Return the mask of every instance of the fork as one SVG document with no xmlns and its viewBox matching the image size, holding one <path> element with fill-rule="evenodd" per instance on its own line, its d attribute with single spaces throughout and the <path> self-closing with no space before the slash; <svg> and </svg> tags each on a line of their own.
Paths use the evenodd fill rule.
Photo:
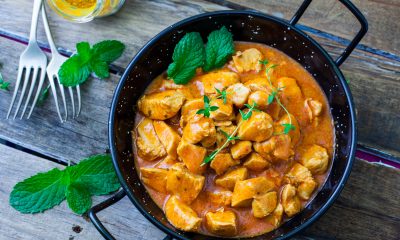
<svg viewBox="0 0 400 240">
<path fill-rule="evenodd" d="M 33 111 L 41 91 L 45 77 L 45 71 L 47 63 L 47 57 L 43 52 L 38 45 L 37 40 L 37 32 L 38 16 L 41 9 L 42 4 L 42 0 L 34 0 L 32 19 L 30 33 L 29 42 L 27 47 L 21 55 L 19 62 L 18 74 L 10 106 L 6 118 L 8 119 L 11 113 L 16 99 L 18 94 L 21 83 L 22 83 L 22 89 L 14 115 L 13 119 L 15 119 L 20 109 L 22 103 L 24 99 L 25 93 L 29 85 L 29 89 L 20 119 L 22 119 L 26 111 L 37 82 L 38 75 L 40 74 L 39 81 L 34 99 L 31 106 L 28 114 L 27 119 L 29 119 Z M 22 81 L 22 77 L 24 74 L 24 81 Z"/>
<path fill-rule="evenodd" d="M 66 121 L 68 117 L 67 105 L 66 102 L 64 86 L 60 83 L 59 78 L 58 72 L 61 66 L 68 58 L 63 56 L 59 53 L 57 48 L 54 42 L 50 29 L 44 5 L 42 7 L 42 16 L 45 30 L 52 54 L 52 58 L 47 67 L 47 74 L 50 84 L 55 102 L 57 110 L 57 112 L 61 122 Z M 73 89 L 72 87 L 68 87 L 69 94 L 71 99 L 72 109 L 72 117 L 73 119 L 79 116 L 81 109 L 81 97 L 79 84 L 76 88 L 77 102 L 77 111 L 75 111 L 75 103 Z M 60 91 L 63 102 L 65 116 L 64 120 L 61 116 L 58 100 L 55 81 L 56 81 Z"/>
</svg>

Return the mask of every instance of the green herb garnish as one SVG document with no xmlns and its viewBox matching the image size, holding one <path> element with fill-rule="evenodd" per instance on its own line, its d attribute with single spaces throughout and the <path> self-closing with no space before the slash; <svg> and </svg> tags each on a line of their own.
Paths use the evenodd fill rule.
<svg viewBox="0 0 400 240">
<path fill-rule="evenodd" d="M 225 89 L 223 90 L 222 91 L 216 88 L 215 89 L 219 95 L 218 94 L 217 99 L 223 99 L 223 103 L 226 104 L 227 102 L 227 96 L 228 94 Z"/>
<path fill-rule="evenodd" d="M 203 98 L 204 104 L 204 109 L 201 109 L 196 112 L 196 114 L 202 114 L 206 117 L 210 117 L 210 112 L 218 110 L 220 108 L 217 106 L 210 106 L 210 101 L 209 99 L 205 94 Z"/>
<path fill-rule="evenodd" d="M 86 81 L 92 72 L 101 79 L 107 78 L 110 76 L 109 69 L 109 64 L 119 58 L 122 54 L 125 48 L 124 44 L 115 40 L 107 40 L 95 44 L 91 49 L 88 42 L 81 42 L 76 45 L 77 53 L 63 63 L 59 71 L 60 82 L 65 86 L 69 87 L 79 85 Z"/>
<path fill-rule="evenodd" d="M 205 61 L 205 53 L 203 40 L 198 32 L 192 32 L 186 34 L 178 43 L 176 46 L 172 57 L 173 61 L 169 66 L 167 72 L 168 78 L 173 79 L 174 83 L 179 84 L 186 84 L 195 74 L 197 68 L 202 67 Z"/>
<path fill-rule="evenodd" d="M 50 85 L 49 85 L 44 89 L 42 90 L 38 99 L 37 104 L 39 106 L 43 105 L 46 99 L 48 98 L 49 94 Z"/>
<path fill-rule="evenodd" d="M 222 67 L 227 61 L 230 56 L 234 53 L 234 46 L 233 37 L 231 33 L 223 26 L 221 29 L 211 32 L 209 36 L 208 35 L 208 40 L 205 51 L 206 53 L 206 60 L 203 68 L 205 71 L 209 71 L 218 68 Z"/>
<path fill-rule="evenodd" d="M 0 72 L 0 89 L 3 90 L 9 91 L 9 87 L 10 83 L 5 81 L 4 80 L 2 75 Z M 2 65 L 0 62 L 0 70 L 2 69 Z"/>
<path fill-rule="evenodd" d="M 120 186 L 119 182 L 114 170 L 110 155 L 96 155 L 84 160 L 78 164 L 73 166 L 69 166 L 62 170 L 55 168 L 47 172 L 39 173 L 16 184 L 11 192 L 9 202 L 11 206 L 22 213 L 33 213 L 42 212 L 59 204 L 66 198 L 69 206 L 75 213 L 82 214 L 89 210 L 91 206 L 91 196 L 108 194 L 117 190 Z"/>
<path fill-rule="evenodd" d="M 205 157 L 201 165 L 202 166 L 212 161 L 220 151 L 226 147 L 229 142 L 240 139 L 239 137 L 235 136 L 239 128 L 242 124 L 245 121 L 251 117 L 253 111 L 261 111 L 256 108 L 256 102 L 251 105 L 245 104 L 245 105 L 248 109 L 248 110 L 245 114 L 243 111 L 239 110 L 243 120 L 238 124 L 234 130 L 230 135 L 224 131 L 220 130 L 224 135 L 227 139 L 221 147 L 216 150 L 215 150 L 209 155 Z"/>
</svg>

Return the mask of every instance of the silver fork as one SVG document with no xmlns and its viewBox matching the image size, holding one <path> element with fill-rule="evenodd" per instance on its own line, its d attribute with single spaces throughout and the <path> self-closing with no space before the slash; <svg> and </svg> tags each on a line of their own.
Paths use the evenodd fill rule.
<svg viewBox="0 0 400 240">
<path fill-rule="evenodd" d="M 58 51 L 53 39 L 48 22 L 46 13 L 44 5 L 42 7 L 42 16 L 45 30 L 52 54 L 52 58 L 47 68 L 47 74 L 50 84 L 55 102 L 56 104 L 57 112 L 61 122 L 66 121 L 68 116 L 67 106 L 66 102 L 64 86 L 60 83 L 59 78 L 58 72 L 61 66 L 68 58 L 61 55 Z M 81 109 L 81 100 L 80 89 L 79 84 L 76 88 L 76 93 L 78 102 L 77 111 L 75 111 L 75 103 L 73 89 L 72 87 L 68 87 L 69 94 L 71 99 L 72 109 L 72 117 L 73 119 L 79 116 Z M 65 116 L 64 121 L 61 116 L 55 83 L 56 81 L 60 90 L 61 95 L 63 102 Z"/>
<path fill-rule="evenodd" d="M 45 77 L 45 71 L 47 63 L 47 59 L 46 56 L 39 47 L 36 39 L 37 33 L 38 16 L 41 9 L 42 0 L 34 0 L 31 28 L 28 47 L 25 50 L 20 56 L 18 74 L 10 106 L 7 115 L 7 119 L 8 119 L 12 111 L 21 83 L 23 84 L 20 96 L 18 102 L 17 107 L 14 113 L 14 119 L 15 119 L 20 109 L 22 103 L 24 99 L 25 93 L 29 85 L 29 89 L 20 119 L 22 119 L 26 111 L 37 82 L 37 79 L 40 71 L 39 83 L 38 83 L 35 97 L 31 105 L 29 113 L 27 117 L 29 119 L 33 111 L 41 91 Z M 25 76 L 23 82 L 22 79 L 23 75 Z"/>
</svg>

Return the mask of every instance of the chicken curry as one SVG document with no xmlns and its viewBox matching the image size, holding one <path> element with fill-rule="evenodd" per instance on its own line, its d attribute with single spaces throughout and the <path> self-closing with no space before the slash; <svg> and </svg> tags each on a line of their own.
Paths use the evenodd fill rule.
<svg viewBox="0 0 400 240">
<path fill-rule="evenodd" d="M 164 212 L 169 222 L 178 229 L 207 235 L 227 237 L 245 237 L 259 235 L 273 230 L 302 210 L 318 191 L 326 179 L 331 165 L 334 142 L 333 122 L 325 96 L 318 84 L 308 72 L 294 60 L 278 50 L 261 44 L 244 42 L 234 42 L 235 51 L 223 67 L 209 72 L 197 69 L 195 76 L 185 85 L 178 85 L 168 79 L 165 73 L 155 78 L 138 102 L 138 111 L 133 132 L 135 161 L 141 179 L 153 200 Z"/>
</svg>

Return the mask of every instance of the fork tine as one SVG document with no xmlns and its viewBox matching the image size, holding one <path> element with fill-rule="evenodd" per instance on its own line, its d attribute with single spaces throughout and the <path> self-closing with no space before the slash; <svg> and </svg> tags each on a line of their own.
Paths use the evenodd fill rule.
<svg viewBox="0 0 400 240">
<path fill-rule="evenodd" d="M 26 69 L 24 82 L 23 83 L 23 87 L 20 96 L 17 106 L 17 107 L 14 113 L 13 119 L 15 119 L 18 113 L 24 97 L 27 86 L 29 81 L 32 68 L 33 67 L 30 67 Z"/>
<path fill-rule="evenodd" d="M 66 102 L 65 93 L 64 86 L 60 83 L 58 79 L 57 78 L 57 82 L 59 87 L 63 102 L 65 116 L 64 121 L 67 121 L 68 116 L 68 112 Z"/>
<path fill-rule="evenodd" d="M 32 79 L 31 81 L 31 85 L 29 89 L 28 95 L 25 101 L 24 107 L 21 116 L 20 114 L 20 119 L 22 119 L 24 115 L 27 108 L 29 102 L 32 95 L 33 90 L 36 84 L 37 78 L 37 77 L 39 70 L 38 68 L 34 68 L 33 71 Z"/>
<path fill-rule="evenodd" d="M 18 73 L 14 90 L 11 103 L 9 107 L 9 109 L 6 118 L 8 119 L 12 110 L 14 104 L 19 88 L 21 81 L 23 70 L 26 68 L 24 67 L 19 67 L 18 72 Z"/>
<path fill-rule="evenodd" d="M 75 119 L 75 103 L 73 94 L 72 87 L 68 87 L 69 92 L 72 104 L 72 115 L 73 117 L 71 118 Z"/>
<path fill-rule="evenodd" d="M 63 121 L 60 110 L 59 105 L 55 83 L 54 76 L 51 76 L 49 73 L 48 76 L 47 74 L 48 78 L 48 79 L 50 83 L 51 88 L 55 103 L 58 115 L 61 122 L 62 123 Z"/>
<path fill-rule="evenodd" d="M 40 94 L 41 94 L 42 88 L 45 78 L 45 72 L 47 71 L 41 71 L 39 82 L 39 83 L 34 100 L 30 108 L 29 115 L 28 113 L 27 119 L 29 119 L 35 107 Z"/>
<path fill-rule="evenodd" d="M 78 117 L 80 115 L 81 109 L 81 98 L 80 87 L 78 84 L 76 88 L 77 93 L 78 103 L 78 109 L 76 117 Z"/>
</svg>

